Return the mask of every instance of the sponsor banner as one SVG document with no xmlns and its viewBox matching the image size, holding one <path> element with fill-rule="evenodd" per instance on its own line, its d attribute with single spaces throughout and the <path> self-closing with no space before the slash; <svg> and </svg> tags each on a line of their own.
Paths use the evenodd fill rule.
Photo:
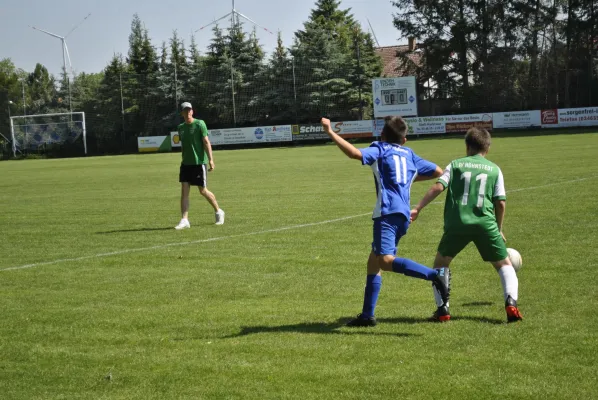
<svg viewBox="0 0 598 400">
<path fill-rule="evenodd" d="M 354 121 L 332 122 L 331 126 L 334 132 L 346 138 L 358 138 L 373 137 L 373 122 L 370 120 L 363 120 L 361 121 Z M 292 130 L 293 134 L 292 141 L 318 140 L 329 140 L 329 136 L 324 131 L 321 124 L 301 124 L 299 125 L 293 125 Z"/>
<path fill-rule="evenodd" d="M 558 126 L 558 110 L 556 109 L 545 109 L 541 110 L 541 124 L 543 128 L 559 127 Z"/>
<path fill-rule="evenodd" d="M 418 106 L 416 88 L 416 80 L 412 75 L 407 77 L 385 78 L 372 79 L 372 83 L 374 104 L 374 114 L 375 118 L 382 118 L 386 116 L 418 116 L 417 110 Z"/>
<path fill-rule="evenodd" d="M 466 132 L 469 129 L 473 127 L 477 127 L 485 129 L 489 131 L 493 130 L 493 121 L 492 114 L 473 114 L 455 115 L 445 116 L 445 121 L 446 133 Z"/>
<path fill-rule="evenodd" d="M 167 136 L 149 136 L 145 137 L 138 137 L 138 152 L 154 152 L 171 151 L 171 147 L 169 145 L 170 140 L 167 139 Z"/>
<path fill-rule="evenodd" d="M 583 108 L 573 108 L 553 110 L 542 110 L 542 126 L 546 128 L 555 127 L 573 127 L 594 126 L 598 125 L 598 107 L 585 107 Z M 556 117 L 556 123 L 555 120 L 555 115 Z"/>
<path fill-rule="evenodd" d="M 414 134 L 418 135 L 425 134 L 438 134 L 446 132 L 446 116 L 435 116 L 433 117 L 425 117 L 409 118 L 405 118 L 409 129 L 408 134 Z"/>
<path fill-rule="evenodd" d="M 373 124 L 372 120 L 363 120 L 361 121 L 348 121 L 342 122 L 332 123 L 332 127 L 333 131 L 345 138 L 356 138 L 373 137 Z"/>
<path fill-rule="evenodd" d="M 280 126 L 273 126 L 250 128 L 215 129 L 209 131 L 210 142 L 215 145 L 247 144 L 260 143 L 285 142 L 292 141 L 291 125 L 282 125 Z"/>
<path fill-rule="evenodd" d="M 385 121 L 382 119 L 376 119 L 372 121 L 373 123 L 373 136 L 376 137 L 381 137 L 381 134 L 385 124 Z"/>
<path fill-rule="evenodd" d="M 318 140 L 328 140 L 329 136 L 323 131 L 321 124 L 302 124 L 298 125 L 292 125 L 292 140 L 295 141 Z"/>
<path fill-rule="evenodd" d="M 179 136 L 178 131 L 174 131 L 176 132 L 170 132 L 171 146 L 173 148 L 177 147 L 181 147 L 180 137 Z"/>
<path fill-rule="evenodd" d="M 541 110 L 534 110 L 532 111 L 522 111 L 498 113 L 493 113 L 492 117 L 493 119 L 493 129 L 506 129 L 525 128 L 538 127 L 542 126 Z"/>
</svg>

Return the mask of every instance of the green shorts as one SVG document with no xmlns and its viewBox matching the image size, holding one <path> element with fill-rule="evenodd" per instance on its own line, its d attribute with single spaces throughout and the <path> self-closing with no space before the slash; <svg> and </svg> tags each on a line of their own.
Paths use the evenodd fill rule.
<svg viewBox="0 0 598 400">
<path fill-rule="evenodd" d="M 505 260 L 508 256 L 505 243 L 498 229 L 489 231 L 482 231 L 478 233 L 464 233 L 445 231 L 438 247 L 438 251 L 442 256 L 449 257 L 454 257 L 464 249 L 469 243 L 473 241 L 479 253 L 484 261 L 491 262 Z"/>
</svg>

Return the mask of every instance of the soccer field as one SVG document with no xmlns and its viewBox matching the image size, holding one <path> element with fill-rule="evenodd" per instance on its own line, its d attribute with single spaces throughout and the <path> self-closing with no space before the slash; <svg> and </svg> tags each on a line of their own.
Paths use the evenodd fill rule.
<svg viewBox="0 0 598 400">
<path fill-rule="evenodd" d="M 346 157 L 334 146 L 215 151 L 216 169 L 209 176 L 209 186 L 226 212 L 226 224 L 215 227 L 213 211 L 197 191 L 191 193 L 190 230 L 174 231 L 179 218 L 178 154 L 0 162 L 0 399 L 479 399 L 587 399 L 596 396 L 598 353 L 598 298 L 596 274 L 598 266 L 598 134 L 495 138 L 488 158 L 502 167 L 508 195 L 505 228 L 508 245 L 521 251 L 524 266 L 519 273 L 519 305 L 525 320 L 507 325 L 499 277 L 470 244 L 452 264 L 451 321 L 443 325 L 426 321 L 436 308 L 429 282 L 385 272 L 376 314 L 379 324 L 373 328 L 349 328 L 342 325 L 361 311 L 366 261 L 371 241 L 371 213 L 376 198 L 371 170 Z M 431 265 L 442 230 L 442 204 L 438 202 L 425 209 L 399 245 L 399 255 Z M 463 139 L 430 139 L 407 143 L 421 156 L 443 166 L 465 153 Z M 411 203 L 417 202 L 431 183 L 414 183 Z"/>
</svg>

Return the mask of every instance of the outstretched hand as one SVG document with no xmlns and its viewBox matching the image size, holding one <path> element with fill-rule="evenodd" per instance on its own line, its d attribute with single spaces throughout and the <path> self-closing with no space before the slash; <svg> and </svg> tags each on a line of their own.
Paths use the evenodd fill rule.
<svg viewBox="0 0 598 400">
<path fill-rule="evenodd" d="M 326 118 L 322 118 L 321 120 L 321 124 L 325 132 L 328 132 L 330 129 L 331 131 L 331 122 L 330 120 Z"/>
<path fill-rule="evenodd" d="M 410 218 L 410 222 L 413 222 L 418 218 L 419 214 L 419 210 L 415 209 L 412 209 L 411 212 Z"/>
</svg>

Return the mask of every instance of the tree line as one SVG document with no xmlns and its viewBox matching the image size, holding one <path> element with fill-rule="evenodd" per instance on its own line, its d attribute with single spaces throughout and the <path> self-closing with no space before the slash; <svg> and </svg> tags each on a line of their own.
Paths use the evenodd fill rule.
<svg viewBox="0 0 598 400">
<path fill-rule="evenodd" d="M 211 41 L 205 52 L 201 52 L 192 36 L 188 44 L 175 30 L 169 40 L 156 47 L 138 15 L 133 16 L 127 54 L 115 54 L 100 73 L 78 73 L 70 80 L 66 70 L 56 78 L 40 63 L 31 73 L 19 69 L 8 59 L 0 60 L 0 134 L 10 135 L 7 112 L 22 115 L 23 105 L 27 114 L 85 111 L 90 151 L 97 154 L 136 151 L 136 137 L 168 134 L 180 121 L 177 106 L 182 101 L 191 101 L 198 113 L 213 128 L 315 122 L 323 115 L 339 120 L 369 119 L 373 117 L 371 79 L 382 75 L 382 62 L 371 34 L 363 30 L 350 9 L 343 8 L 340 0 L 317 0 L 307 20 L 295 34 L 291 47 L 284 46 L 279 33 L 277 46 L 271 54 L 265 53 L 255 31 L 247 31 L 240 21 L 234 19 L 230 26 L 213 28 Z M 434 106 L 420 108 L 422 113 L 439 114 L 502 111 L 595 105 L 598 99 L 598 82 L 596 78 L 596 24 L 594 0 L 395 0 L 394 23 L 398 37 L 416 37 L 418 58 L 408 51 L 397 52 L 400 72 L 416 76 L 420 103 Z"/>
</svg>

